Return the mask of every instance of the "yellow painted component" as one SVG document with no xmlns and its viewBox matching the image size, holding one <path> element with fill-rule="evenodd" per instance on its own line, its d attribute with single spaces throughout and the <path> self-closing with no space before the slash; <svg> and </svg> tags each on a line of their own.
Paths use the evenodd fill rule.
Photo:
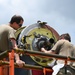
<svg viewBox="0 0 75 75">
<path fill-rule="evenodd" d="M 34 38 L 34 33 L 36 32 L 38 34 L 43 35 L 49 38 L 54 38 L 54 40 L 56 40 L 54 36 L 51 31 L 43 28 L 37 28 L 32 30 L 27 34 L 29 35 L 33 35 L 31 37 L 27 37 L 26 39 L 27 43 L 31 45 L 32 47 L 32 42 Z M 32 48 L 31 47 L 31 49 L 32 49 Z"/>
<path fill-rule="evenodd" d="M 30 44 L 30 50 L 34 51 L 33 50 L 32 45 L 32 42 L 35 37 L 34 38 L 34 33 L 38 34 L 43 35 L 49 38 L 54 38 L 52 39 L 56 40 L 55 36 L 53 34 L 50 30 L 43 28 L 36 28 L 32 30 L 29 30 L 31 31 L 27 34 L 29 35 L 33 35 L 30 37 L 28 37 L 26 38 L 27 44 Z M 53 62 L 53 58 L 48 59 L 50 58 L 44 58 L 40 57 L 42 58 L 35 56 L 31 56 L 31 57 L 33 60 L 41 65 L 45 66 L 49 66 L 46 64 L 51 63 Z M 38 61 L 37 62 L 37 60 L 38 60 Z"/>
<path fill-rule="evenodd" d="M 30 50 L 34 51 L 36 50 L 33 50 L 32 45 L 32 43 L 35 37 L 34 34 L 35 32 L 37 36 L 39 34 L 44 36 L 48 38 L 53 38 L 55 42 L 57 41 L 57 37 L 53 34 L 55 33 L 56 35 L 56 32 L 52 33 L 54 32 L 52 30 L 40 27 L 41 28 L 35 28 L 28 30 L 27 36 L 32 35 L 30 37 L 26 37 L 26 42 L 27 46 L 29 45 L 30 49 Z M 35 62 L 43 66 L 48 66 L 48 63 L 53 63 L 53 61 L 56 61 L 52 58 L 44 58 L 36 56 L 30 56 Z M 15 36 L 16 34 L 16 40 L 19 36 L 19 35 L 21 32 L 25 27 L 22 27 L 16 31 Z M 24 39 L 22 36 L 21 40 L 23 41 L 21 41 L 23 44 Z M 27 47 L 25 47 L 27 48 L 29 47 Z M 40 50 L 39 49 L 39 51 L 40 51 Z"/>
</svg>

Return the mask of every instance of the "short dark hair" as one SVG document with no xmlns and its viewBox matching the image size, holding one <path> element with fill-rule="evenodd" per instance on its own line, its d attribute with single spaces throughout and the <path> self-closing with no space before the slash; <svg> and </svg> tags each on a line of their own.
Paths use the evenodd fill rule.
<svg viewBox="0 0 75 75">
<path fill-rule="evenodd" d="M 18 25 L 22 19 L 23 22 L 25 20 L 19 15 L 15 15 L 11 18 L 10 22 L 12 25 L 15 21 Z"/>
<path fill-rule="evenodd" d="M 61 39 L 62 37 L 70 42 L 71 42 L 71 38 L 69 34 L 70 33 L 66 33 L 61 35 L 60 36 Z"/>
</svg>

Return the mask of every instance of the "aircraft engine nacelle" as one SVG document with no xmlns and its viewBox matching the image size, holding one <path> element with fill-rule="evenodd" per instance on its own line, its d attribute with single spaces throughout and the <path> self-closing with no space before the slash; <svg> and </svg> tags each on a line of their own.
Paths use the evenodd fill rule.
<svg viewBox="0 0 75 75">
<path fill-rule="evenodd" d="M 34 51 L 41 51 L 42 46 L 43 47 L 48 50 L 50 50 L 54 45 L 57 41 L 59 37 L 59 34 L 55 31 L 57 30 L 55 30 L 51 27 L 49 25 L 48 26 L 46 22 L 42 22 L 38 21 L 37 23 L 24 27 L 22 27 L 16 31 L 15 36 L 16 34 L 17 43 L 19 48 L 26 49 Z M 53 58 L 44 58 L 36 56 L 31 56 L 30 54 L 30 56 L 32 59 L 33 60 L 40 65 L 44 66 L 48 66 L 48 63 L 51 63 L 53 60 Z"/>
</svg>

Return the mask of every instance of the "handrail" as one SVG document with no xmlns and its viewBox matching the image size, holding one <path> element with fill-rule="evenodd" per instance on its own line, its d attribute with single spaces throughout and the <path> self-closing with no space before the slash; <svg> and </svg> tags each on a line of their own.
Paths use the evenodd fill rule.
<svg viewBox="0 0 75 75">
<path fill-rule="evenodd" d="M 67 60 L 68 58 L 68 61 L 73 61 L 74 62 L 75 61 L 75 57 L 65 56 L 60 55 L 56 54 L 49 54 L 38 51 L 34 51 L 25 49 L 13 49 L 14 51 L 20 54 L 22 53 L 23 55 L 27 55 L 38 56 L 42 57 L 53 58 L 61 60 Z M 4 58 L 8 55 L 8 52 L 11 52 L 7 50 L 1 53 L 0 54 L 0 60 Z"/>
<path fill-rule="evenodd" d="M 38 51 L 34 51 L 25 49 L 14 49 L 15 51 L 16 52 L 20 54 L 21 53 L 25 55 L 40 56 L 41 57 L 53 58 L 57 59 L 70 61 L 74 62 L 75 61 L 75 57 L 65 56 L 60 55 L 56 54 L 49 54 L 42 52 Z"/>
<path fill-rule="evenodd" d="M 43 70 L 43 67 L 42 66 L 38 66 L 26 64 L 24 64 L 22 68 L 24 69 L 28 69 L 39 70 Z M 10 63 L 11 62 L 5 61 L 0 60 L 0 66 L 5 65 L 9 65 Z M 20 68 L 15 62 L 14 65 L 16 68 Z"/>
<path fill-rule="evenodd" d="M 8 50 L 5 51 L 0 53 L 0 60 L 2 60 L 2 59 L 7 57 L 8 55 Z"/>
<path fill-rule="evenodd" d="M 27 55 L 38 56 L 42 57 L 53 58 L 63 60 L 65 60 L 66 63 L 64 64 L 67 64 L 67 61 L 75 61 L 75 58 L 74 57 L 64 56 L 59 55 L 55 54 L 49 54 L 41 52 L 28 50 L 26 49 L 14 49 L 10 51 L 7 50 L 1 53 L 0 54 L 0 66 L 5 65 L 9 65 L 9 75 L 14 75 L 14 67 L 20 68 L 19 67 L 15 62 L 14 64 L 14 55 L 13 57 L 14 53 L 15 52 L 19 54 Z M 48 70 L 45 70 L 49 68 L 44 69 L 44 67 L 40 66 L 31 65 L 27 64 L 24 64 L 22 68 L 27 69 L 40 70 L 41 70 L 45 73 L 43 74 L 46 75 L 46 71 Z M 5 61 L 2 61 L 2 59 L 6 57 L 8 54 L 9 52 L 9 62 Z M 50 72 L 50 69 L 49 70 Z"/>
</svg>

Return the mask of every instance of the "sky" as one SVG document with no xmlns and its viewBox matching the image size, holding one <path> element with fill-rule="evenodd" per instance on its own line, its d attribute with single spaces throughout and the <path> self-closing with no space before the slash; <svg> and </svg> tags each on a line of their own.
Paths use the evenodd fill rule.
<svg viewBox="0 0 75 75">
<path fill-rule="evenodd" d="M 30 25 L 35 23 L 39 20 L 42 22 L 47 22 L 47 26 L 48 25 L 54 28 L 58 33 L 60 35 L 64 33 L 69 33 L 71 36 L 71 40 L 73 41 L 71 41 L 75 46 L 75 0 L 0 0 L 0 25 L 3 24 L 7 24 L 10 20 L 12 16 L 16 14 L 20 15 L 24 18 L 24 22 L 23 26 L 25 26 Z"/>
</svg>

